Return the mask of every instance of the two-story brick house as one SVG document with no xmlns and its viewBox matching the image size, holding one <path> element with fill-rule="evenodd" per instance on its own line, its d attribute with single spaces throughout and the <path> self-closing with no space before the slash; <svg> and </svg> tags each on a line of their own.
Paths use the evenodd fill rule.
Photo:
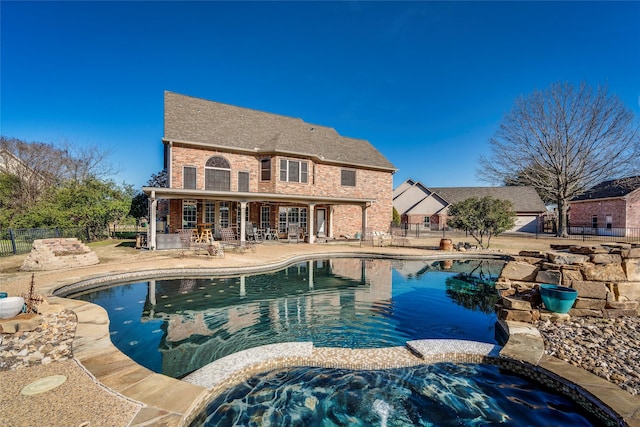
<svg viewBox="0 0 640 427">
<path fill-rule="evenodd" d="M 353 236 L 367 228 L 376 231 L 388 231 L 392 213 L 392 177 L 396 169 L 381 153 L 366 140 L 343 137 L 331 128 L 307 123 L 299 119 L 228 105 L 165 91 L 164 108 L 164 133 L 165 167 L 168 173 L 168 188 L 143 187 L 151 202 L 150 247 L 156 248 L 155 214 L 158 200 L 167 199 L 170 205 L 167 221 L 169 232 L 204 224 L 216 231 L 223 227 L 237 227 L 241 239 L 245 238 L 248 223 L 286 235 L 290 224 L 298 224 L 311 244 L 318 238 L 335 238 Z"/>
</svg>

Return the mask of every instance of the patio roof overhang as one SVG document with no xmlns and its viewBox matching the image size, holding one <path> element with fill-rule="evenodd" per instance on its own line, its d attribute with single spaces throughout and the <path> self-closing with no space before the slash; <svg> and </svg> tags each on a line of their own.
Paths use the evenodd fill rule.
<svg viewBox="0 0 640 427">
<path fill-rule="evenodd" d="M 309 204 L 358 205 L 356 206 L 369 207 L 374 201 L 370 199 L 330 197 L 288 194 L 277 194 L 271 193 L 249 192 L 218 191 L 168 188 L 154 187 L 143 187 L 142 190 L 151 200 L 162 199 L 204 199 L 243 202 L 275 202 L 286 203 Z"/>
</svg>

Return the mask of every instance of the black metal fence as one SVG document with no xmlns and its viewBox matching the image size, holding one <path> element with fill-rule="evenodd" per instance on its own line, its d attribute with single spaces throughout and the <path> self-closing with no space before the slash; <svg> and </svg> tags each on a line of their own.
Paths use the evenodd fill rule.
<svg viewBox="0 0 640 427">
<path fill-rule="evenodd" d="M 590 225 L 572 225 L 568 228 L 569 238 L 575 240 L 577 239 L 585 241 L 606 242 L 625 242 L 629 243 L 640 242 L 640 228 L 624 227 L 626 228 L 594 228 Z M 446 227 L 440 230 L 434 230 L 421 224 L 409 224 L 403 223 L 399 225 L 391 224 L 391 235 L 410 238 L 420 238 L 437 237 L 438 235 L 443 238 L 459 237 L 465 235 L 464 231 L 457 230 Z M 548 231 L 534 233 L 524 232 L 506 232 L 502 235 L 509 236 L 527 237 L 538 238 L 551 238 L 556 237 L 555 233 Z"/>
<path fill-rule="evenodd" d="M 575 238 L 579 238 L 584 241 L 590 240 L 591 241 L 618 242 L 640 242 L 640 228 L 624 227 L 594 227 L 591 225 L 578 225 L 572 224 L 568 227 L 568 231 L 571 236 Z"/>
<path fill-rule="evenodd" d="M 433 237 L 434 235 L 441 234 L 444 238 L 445 235 L 454 231 L 454 230 L 446 226 L 442 229 L 438 230 L 432 228 L 421 223 L 412 224 L 406 223 L 402 223 L 398 225 L 392 223 L 390 227 L 391 235 L 396 236 L 417 238 L 424 237 Z"/>
<path fill-rule="evenodd" d="M 6 229 L 0 229 L 0 256 L 14 255 L 27 253 L 31 251 L 32 247 L 33 241 L 37 239 L 56 238 L 71 238 L 75 237 L 84 242 L 89 241 L 89 232 L 87 228 L 83 227 L 75 228 L 47 228 L 25 229 L 16 229 L 12 228 Z"/>
</svg>

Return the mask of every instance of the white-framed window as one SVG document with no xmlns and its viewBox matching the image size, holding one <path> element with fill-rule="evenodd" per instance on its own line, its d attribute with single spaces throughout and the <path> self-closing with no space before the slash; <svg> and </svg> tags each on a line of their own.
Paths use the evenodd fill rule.
<svg viewBox="0 0 640 427">
<path fill-rule="evenodd" d="M 197 218 L 197 202 L 194 200 L 183 200 L 182 225 L 182 229 L 189 229 L 196 228 Z"/>
<path fill-rule="evenodd" d="M 612 229 L 612 215 L 606 215 L 605 220 L 606 228 L 608 229 Z"/>
<path fill-rule="evenodd" d="M 341 185 L 344 186 L 356 186 L 356 170 L 354 169 L 341 169 Z"/>
<path fill-rule="evenodd" d="M 305 230 L 306 233 L 307 229 L 308 217 L 307 213 L 308 211 L 306 207 L 279 207 L 278 226 L 278 231 L 281 233 L 286 233 L 288 229 L 288 224 L 297 224 Z"/>
<path fill-rule="evenodd" d="M 291 182 L 308 183 L 308 162 L 295 160 L 281 159 L 280 162 L 280 181 Z"/>
<path fill-rule="evenodd" d="M 597 215 L 593 215 L 592 218 L 592 227 L 593 229 L 597 229 L 598 227 L 598 219 Z"/>
<path fill-rule="evenodd" d="M 215 203 L 214 201 L 206 200 L 204 206 L 204 222 L 214 224 L 215 222 Z"/>
<path fill-rule="evenodd" d="M 205 168 L 205 190 L 222 191 L 230 191 L 230 185 L 231 169 L 228 160 L 220 156 L 213 156 L 206 161 Z"/>
<path fill-rule="evenodd" d="M 423 227 L 427 228 L 430 227 L 430 218 L 429 216 L 425 216 L 424 218 L 423 216 Z"/>
<path fill-rule="evenodd" d="M 270 228 L 270 206 L 266 205 L 262 205 L 261 208 L 260 224 L 260 228 L 265 229 Z"/>
<path fill-rule="evenodd" d="M 220 226 L 221 228 L 225 228 L 229 227 L 229 202 L 220 202 L 219 204 Z"/>
</svg>

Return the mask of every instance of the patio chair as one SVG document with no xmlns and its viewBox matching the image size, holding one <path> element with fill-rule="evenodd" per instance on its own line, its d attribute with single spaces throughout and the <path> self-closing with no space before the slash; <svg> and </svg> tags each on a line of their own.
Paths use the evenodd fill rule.
<svg viewBox="0 0 640 427">
<path fill-rule="evenodd" d="M 195 254 L 199 256 L 202 251 L 209 257 L 224 258 L 224 250 L 220 242 L 209 241 L 205 242 L 200 240 L 194 229 L 180 229 L 178 232 L 180 236 L 181 248 L 181 257 L 184 257 L 187 250 L 194 250 Z"/>
<path fill-rule="evenodd" d="M 240 239 L 237 238 L 235 231 L 231 228 L 220 228 L 221 238 L 221 242 L 223 247 L 228 247 L 237 251 L 242 254 L 247 249 L 252 250 L 250 251 L 255 252 L 255 243 L 250 241 L 245 241 L 245 244 L 243 245 Z"/>
<path fill-rule="evenodd" d="M 293 224 L 293 223 L 288 225 L 288 230 L 287 234 L 288 242 L 290 243 L 295 240 L 295 243 L 299 243 L 300 237 L 299 229 L 299 225 L 297 224 Z"/>
<path fill-rule="evenodd" d="M 262 243 L 264 239 L 262 234 L 258 231 L 257 227 L 252 223 L 247 223 L 246 230 L 247 240 L 256 243 Z"/>
</svg>

